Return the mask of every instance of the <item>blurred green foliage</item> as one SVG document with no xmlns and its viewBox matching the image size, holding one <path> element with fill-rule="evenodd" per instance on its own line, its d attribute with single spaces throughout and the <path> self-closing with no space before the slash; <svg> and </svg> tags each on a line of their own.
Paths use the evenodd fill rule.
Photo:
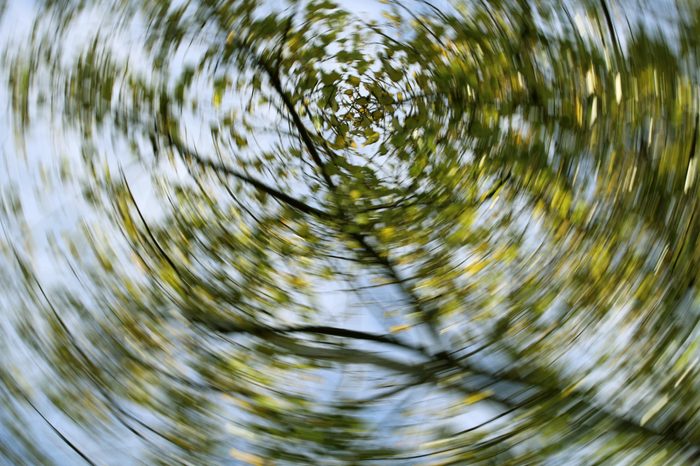
<svg viewBox="0 0 700 466">
<path fill-rule="evenodd" d="M 653 26 L 629 18 L 635 3 L 535 1 L 466 2 L 439 8 L 428 2 L 384 3 L 382 20 L 365 20 L 329 1 L 302 2 L 117 0 L 43 2 L 28 44 L 4 54 L 18 154 L 33 128 L 50 125 L 53 134 L 73 135 L 82 191 L 97 216 L 59 241 L 66 275 L 74 274 L 77 284 L 46 287 L 22 244 L 6 244 L 5 252 L 14 277 L 5 283 L 23 298 L 6 320 L 45 374 L 35 386 L 21 381 L 21 367 L 1 363 L 3 413 L 0 458 L 15 464 L 45 464 L 51 461 L 33 436 L 12 421 L 41 393 L 73 426 L 93 433 L 97 444 L 118 445 L 120 435 L 138 437 L 147 464 L 547 464 L 695 464 L 699 461 L 698 294 L 695 280 L 700 269 L 697 168 L 699 9 L 690 2 L 668 3 L 673 18 Z M 148 179 L 148 188 L 133 186 L 123 166 L 135 163 Z M 83 42 L 70 35 L 98 18 L 100 27 Z M 4 196 L 5 218 L 16 217 L 23 207 Z M 111 459 L 91 456 L 65 437 L 70 447 L 99 465 Z M 358 324 L 354 314 L 378 317 L 379 324 Z"/>
</svg>

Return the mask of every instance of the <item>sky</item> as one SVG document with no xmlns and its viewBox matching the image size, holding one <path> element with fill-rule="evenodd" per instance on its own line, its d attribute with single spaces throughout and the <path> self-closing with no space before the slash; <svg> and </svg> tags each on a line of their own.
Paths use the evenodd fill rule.
<svg viewBox="0 0 700 466">
<path fill-rule="evenodd" d="M 5 231 L 0 240 L 34 250 L 33 263 L 41 279 L 49 282 L 62 278 L 64 272 L 54 259 L 54 253 L 45 238 L 55 232 L 69 232 L 78 228 L 88 213 L 80 206 L 81 193 L 76 185 L 57 182 L 56 176 L 61 159 L 66 156 L 70 163 L 78 165 L 77 145 L 69 136 L 59 141 L 46 123 L 37 127 L 26 141 L 26 153 L 17 153 L 12 130 L 10 100 L 7 89 L 0 85 L 0 102 L 5 104 L 0 111 L 0 190 L 10 185 L 18 187 L 22 202 L 25 228 L 15 219 L 0 219 Z M 112 453 L 102 444 L 95 444 L 85 433 L 71 425 L 56 411 L 51 409 L 47 401 L 37 397 L 37 404 L 62 431 L 93 457 L 98 458 L 115 455 L 108 460 L 114 464 L 137 464 L 134 459 L 123 455 L 139 456 L 138 442 L 128 435 L 132 442 L 115 445 Z M 0 26 L 0 45 L 16 40 L 29 31 L 36 8 L 28 0 L 9 0 L 9 6 Z M 28 426 L 49 446 L 59 463 L 74 464 L 75 457 L 37 416 L 27 412 Z M 340 4 L 364 19 L 381 18 L 382 4 L 373 0 L 341 0 Z M 148 181 L 143 171 L 136 165 L 124 167 L 132 185 L 140 192 L 140 201 L 145 203 L 146 210 L 154 210 L 156 203 L 149 204 L 146 188 Z M 384 323 L 367 311 L 344 322 L 348 327 L 381 333 L 386 330 Z M 486 420 L 491 413 L 487 410 L 473 409 L 462 419 L 455 419 L 456 427 L 466 428 Z M 0 293 L 0 312 L 12 314 L 15 301 L 21 292 L 19 285 L 17 289 Z M 39 370 L 32 361 L 23 360 L 21 351 L 15 351 L 13 355 L 29 377 L 40 377 Z M 323 298 L 328 309 L 346 308 L 346 303 L 340 295 L 326 294 Z M 38 169 L 43 164 L 48 170 L 48 179 L 54 179 L 53 183 L 44 182 Z M 341 376 L 337 373 L 328 376 L 329 385 L 342 384 Z M 393 406 L 375 412 L 377 419 L 382 419 Z M 56 153 L 56 147 L 62 147 L 61 153 Z M 80 36 L 75 39 L 80 46 Z M 125 46 L 124 53 L 131 53 Z M 0 437 L 4 434 L 0 427 Z M 8 200 L 3 196 L 2 202 Z"/>
</svg>

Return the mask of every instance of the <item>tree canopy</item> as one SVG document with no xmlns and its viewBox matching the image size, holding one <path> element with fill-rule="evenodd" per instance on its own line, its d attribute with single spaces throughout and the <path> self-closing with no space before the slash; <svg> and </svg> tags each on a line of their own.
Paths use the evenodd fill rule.
<svg viewBox="0 0 700 466">
<path fill-rule="evenodd" d="M 700 270 L 697 163 L 700 8 L 691 1 L 652 3 L 606 1 L 377 2 L 375 19 L 330 1 L 103 0 L 94 2 L 41 0 L 27 32 L 3 43 L 2 67 L 10 105 L 1 213 L 3 352 L 9 356 L 0 363 L 0 458 L 10 463 L 179 464 L 697 464 L 700 458 L 699 295 L 695 280 Z M 40 442 L 37 424 L 49 426 L 52 444 Z M 53 201 L 60 215 L 46 213 Z M 50 218 L 40 228 L 30 220 Z"/>
</svg>

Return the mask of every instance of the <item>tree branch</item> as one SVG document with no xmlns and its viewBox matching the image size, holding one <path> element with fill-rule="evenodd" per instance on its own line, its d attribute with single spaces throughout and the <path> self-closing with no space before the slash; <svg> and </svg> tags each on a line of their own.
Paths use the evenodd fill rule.
<svg viewBox="0 0 700 466">
<path fill-rule="evenodd" d="M 677 432 L 659 431 L 630 419 L 626 416 L 615 413 L 590 403 L 583 393 L 575 391 L 563 397 L 564 389 L 513 371 L 489 371 L 458 359 L 446 352 L 433 353 L 423 346 L 409 344 L 389 335 L 383 335 L 349 329 L 326 326 L 304 326 L 276 328 L 263 326 L 246 327 L 231 325 L 221 325 L 213 329 L 225 333 L 245 333 L 277 343 L 284 341 L 283 345 L 289 349 L 302 350 L 294 353 L 308 358 L 377 365 L 403 374 L 417 376 L 421 381 L 442 382 L 438 375 L 442 370 L 455 369 L 466 375 L 470 374 L 490 379 L 489 385 L 500 383 L 514 384 L 536 392 L 521 403 L 494 392 L 489 399 L 505 406 L 508 413 L 525 408 L 542 399 L 559 400 L 563 403 L 574 403 L 580 407 L 580 412 L 588 413 L 586 423 L 591 423 L 591 419 L 597 416 L 607 419 L 620 431 L 634 432 L 693 448 L 700 447 L 695 440 L 685 438 Z M 425 363 L 415 364 L 405 363 L 370 352 L 352 348 L 332 349 L 311 347 L 289 340 L 287 335 L 300 333 L 339 337 L 353 340 L 368 341 L 389 345 L 415 354 L 425 359 Z M 451 388 L 467 394 L 473 394 L 477 389 L 457 382 Z"/>
<path fill-rule="evenodd" d="M 300 211 L 317 217 L 329 219 L 332 215 L 322 210 L 309 205 L 289 195 L 284 193 L 273 187 L 244 173 L 218 162 L 200 157 L 199 155 L 182 144 L 171 140 L 173 146 L 185 159 L 195 163 L 200 166 L 211 169 L 221 174 L 233 177 L 245 182 L 261 192 L 265 193 L 278 200 Z"/>
<path fill-rule="evenodd" d="M 303 122 L 292 101 L 282 87 L 278 74 L 263 60 L 253 55 L 255 62 L 267 75 L 273 87 L 283 102 L 298 132 L 312 159 L 319 169 L 328 187 L 333 193 L 337 193 L 337 188 L 327 171 L 326 167 L 308 130 Z M 413 309 L 422 315 L 428 316 L 432 315 L 426 311 L 421 304 L 419 298 L 410 288 L 405 285 L 405 281 L 400 275 L 391 259 L 379 253 L 370 243 L 367 236 L 360 232 L 349 234 L 375 262 L 383 267 L 390 278 L 395 281 L 408 298 Z M 440 342 L 439 334 L 433 323 L 428 322 L 433 337 L 436 343 Z M 337 205 L 340 216 L 345 222 L 350 223 L 350 218 L 341 206 Z"/>
</svg>

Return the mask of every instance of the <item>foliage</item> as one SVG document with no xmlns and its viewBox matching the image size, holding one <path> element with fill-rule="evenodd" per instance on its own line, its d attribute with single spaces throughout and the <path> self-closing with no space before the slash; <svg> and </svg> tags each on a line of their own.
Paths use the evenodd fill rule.
<svg viewBox="0 0 700 466">
<path fill-rule="evenodd" d="M 32 263 L 29 249 L 8 240 L 6 289 L 18 292 L 7 326 L 45 373 L 31 392 L 12 361 L 2 364 L 3 403 L 19 413 L 45 396 L 67 423 L 93 433 L 97 444 L 114 444 L 120 435 L 138 438 L 137 456 L 161 464 L 217 464 L 231 459 L 252 464 L 562 464 L 691 464 L 698 461 L 697 276 L 700 264 L 696 146 L 698 127 L 697 41 L 700 10 L 677 1 L 678 19 L 656 33 L 640 22 L 624 33 L 606 2 L 512 1 L 470 2 L 437 8 L 429 2 L 385 4 L 383 20 L 365 20 L 328 1 L 301 2 L 120 0 L 112 2 L 45 1 L 32 31 L 31 45 L 4 54 L 18 151 L 41 125 L 68 139 L 80 169 L 63 171 L 81 185 L 91 217 L 56 243 L 56 259 L 67 273 L 47 285 Z M 0 439 L 0 455 L 17 464 L 51 461 L 31 443 L 32 432 L 14 431 L 17 448 Z M 101 26 L 82 41 L 71 35 L 96 18 Z M 87 461 L 109 461 L 89 455 L 65 435 L 64 442 Z M 2 427 L 11 429 L 11 418 L 2 414 Z M 133 166 L 148 179 L 128 175 Z"/>
</svg>

